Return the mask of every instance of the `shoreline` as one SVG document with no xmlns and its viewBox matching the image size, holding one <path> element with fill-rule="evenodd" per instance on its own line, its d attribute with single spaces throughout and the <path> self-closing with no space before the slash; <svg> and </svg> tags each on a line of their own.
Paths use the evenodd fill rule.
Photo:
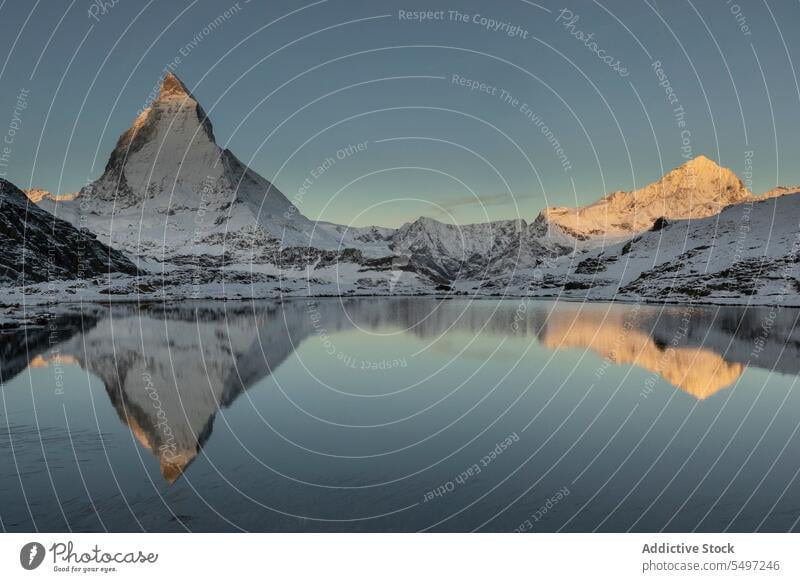
<svg viewBox="0 0 800 582">
<path fill-rule="evenodd" d="M 734 300 L 722 301 L 718 298 L 690 301 L 643 298 L 639 299 L 625 298 L 587 298 L 583 297 L 521 294 L 484 294 L 398 293 L 394 294 L 325 294 L 311 295 L 289 294 L 271 297 L 160 297 L 114 297 L 81 301 L 56 301 L 28 303 L 0 303 L 0 310 L 13 311 L 0 316 L 0 333 L 19 329 L 41 327 L 44 323 L 29 319 L 39 320 L 43 317 L 66 316 L 80 314 L 87 308 L 106 309 L 116 306 L 138 306 L 186 304 L 208 304 L 269 302 L 282 303 L 286 301 L 352 299 L 405 299 L 414 298 L 424 300 L 449 301 L 455 300 L 484 301 L 528 301 L 577 303 L 664 306 L 753 308 L 800 309 L 800 304 L 742 302 Z"/>
</svg>

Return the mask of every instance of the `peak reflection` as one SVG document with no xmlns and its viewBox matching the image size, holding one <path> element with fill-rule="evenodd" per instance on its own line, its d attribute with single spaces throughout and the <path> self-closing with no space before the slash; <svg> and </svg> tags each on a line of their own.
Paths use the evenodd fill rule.
<svg viewBox="0 0 800 582">
<path fill-rule="evenodd" d="M 217 411 L 232 404 L 244 391 L 272 374 L 303 342 L 322 333 L 333 335 L 355 329 L 371 334 L 389 332 L 424 339 L 427 345 L 447 346 L 446 336 L 456 331 L 527 347 L 532 341 L 554 350 L 589 350 L 613 365 L 630 365 L 649 371 L 701 401 L 734 384 L 749 364 L 790 374 L 800 373 L 800 337 L 795 333 L 797 313 L 790 310 L 771 320 L 769 309 L 667 307 L 636 305 L 533 302 L 516 299 L 500 301 L 437 300 L 412 298 L 352 299 L 343 298 L 231 304 L 200 303 L 177 306 L 116 306 L 103 315 L 95 312 L 78 326 L 74 316 L 67 320 L 55 346 L 44 332 L 8 333 L 0 337 L 0 367 L 6 382 L 26 367 L 78 364 L 102 381 L 114 409 L 141 446 L 157 458 L 162 476 L 169 484 L 177 480 L 197 456 L 211 434 Z M 773 321 L 768 334 L 763 334 L 763 321 Z M 512 365 L 526 365 L 522 357 Z"/>
</svg>

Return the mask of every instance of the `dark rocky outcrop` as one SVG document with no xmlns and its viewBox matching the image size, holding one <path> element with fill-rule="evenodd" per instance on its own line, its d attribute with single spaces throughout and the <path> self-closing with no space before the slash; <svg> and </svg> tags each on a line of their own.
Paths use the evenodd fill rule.
<svg viewBox="0 0 800 582">
<path fill-rule="evenodd" d="M 0 179 L 0 282 L 15 285 L 73 279 L 84 279 L 115 272 L 134 275 L 138 273 L 137 267 L 123 254 L 96 240 L 95 236 L 87 231 L 78 229 L 35 205 L 22 191 L 8 181 Z"/>
</svg>

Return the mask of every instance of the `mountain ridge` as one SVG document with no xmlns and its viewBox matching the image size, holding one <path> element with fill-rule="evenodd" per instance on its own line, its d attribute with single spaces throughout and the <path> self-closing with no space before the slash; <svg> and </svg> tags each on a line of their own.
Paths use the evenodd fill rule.
<svg viewBox="0 0 800 582">
<path fill-rule="evenodd" d="M 751 199 L 753 195 L 733 171 L 718 164 L 705 156 L 699 155 L 664 174 L 659 180 L 632 191 L 615 191 L 588 205 L 576 208 L 556 207 L 545 208 L 542 212 L 543 219 L 559 226 L 580 240 L 609 236 L 631 236 L 649 229 L 657 219 L 663 217 L 669 219 L 703 218 L 719 213 L 726 206 Z"/>
<path fill-rule="evenodd" d="M 158 96 L 120 136 L 100 177 L 80 190 L 75 200 L 32 189 L 28 194 L 47 210 L 95 233 L 100 241 L 129 254 L 162 264 L 162 270 L 196 267 L 253 271 L 254 267 L 273 278 L 291 273 L 325 289 L 353 285 L 356 291 L 369 290 L 371 285 L 387 285 L 390 293 L 403 273 L 411 272 L 427 283 L 426 292 L 450 288 L 451 284 L 473 281 L 482 289 L 495 289 L 531 270 L 548 272 L 551 263 L 568 260 L 582 266 L 572 276 L 595 271 L 606 259 L 594 252 L 627 241 L 632 245 L 648 232 L 685 220 L 702 220 L 718 215 L 732 205 L 786 196 L 792 188 L 776 188 L 761 197 L 754 196 L 734 172 L 701 155 L 672 169 L 657 180 L 633 191 L 613 191 L 590 205 L 575 208 L 547 207 L 530 222 L 520 218 L 461 225 L 450 224 L 422 216 L 395 229 L 372 226 L 358 228 L 307 219 L 279 189 L 216 143 L 212 122 L 188 87 L 171 72 L 164 77 Z"/>
<path fill-rule="evenodd" d="M 749 303 L 794 305 L 800 288 L 800 278 L 797 269 L 796 217 L 800 214 L 800 191 L 780 196 L 752 199 L 725 207 L 720 214 L 698 219 L 687 219 L 661 222 L 658 229 L 651 229 L 629 239 L 572 257 L 560 258 L 545 268 L 536 282 L 524 272 L 510 285 L 536 295 L 601 300 L 616 299 L 642 301 Z"/>
</svg>

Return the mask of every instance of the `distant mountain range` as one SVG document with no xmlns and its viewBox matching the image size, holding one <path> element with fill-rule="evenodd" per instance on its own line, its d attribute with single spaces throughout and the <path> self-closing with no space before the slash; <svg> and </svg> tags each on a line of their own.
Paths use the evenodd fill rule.
<svg viewBox="0 0 800 582">
<path fill-rule="evenodd" d="M 142 294 L 173 297 L 272 296 L 279 294 L 392 294 L 457 292 L 483 294 L 517 294 L 599 298 L 625 297 L 665 300 L 784 301 L 800 284 L 790 268 L 796 255 L 793 236 L 800 197 L 793 188 L 779 188 L 755 197 L 735 174 L 703 156 L 692 159 L 651 184 L 630 192 L 612 192 L 594 204 L 578 208 L 546 208 L 531 222 L 512 220 L 466 225 L 445 224 L 424 216 L 397 229 L 378 227 L 352 228 L 308 219 L 272 184 L 215 143 L 212 124 L 198 101 L 176 75 L 166 75 L 157 98 L 120 137 L 100 178 L 73 194 L 57 196 L 35 188 L 26 193 L 37 205 L 36 220 L 61 218 L 97 238 L 92 248 L 110 260 L 103 265 L 93 264 L 93 272 L 122 273 L 103 282 L 106 295 Z M 50 247 L 66 248 L 71 234 L 62 227 L 47 237 L 24 243 L 38 255 L 46 254 Z M 25 214 L 5 213 L 19 232 Z M 88 277 L 66 268 L 58 276 L 64 279 Z M 21 283 L 9 256 L 2 266 Z M 0 300 L 10 301 L 16 290 L 0 295 Z"/>
</svg>

